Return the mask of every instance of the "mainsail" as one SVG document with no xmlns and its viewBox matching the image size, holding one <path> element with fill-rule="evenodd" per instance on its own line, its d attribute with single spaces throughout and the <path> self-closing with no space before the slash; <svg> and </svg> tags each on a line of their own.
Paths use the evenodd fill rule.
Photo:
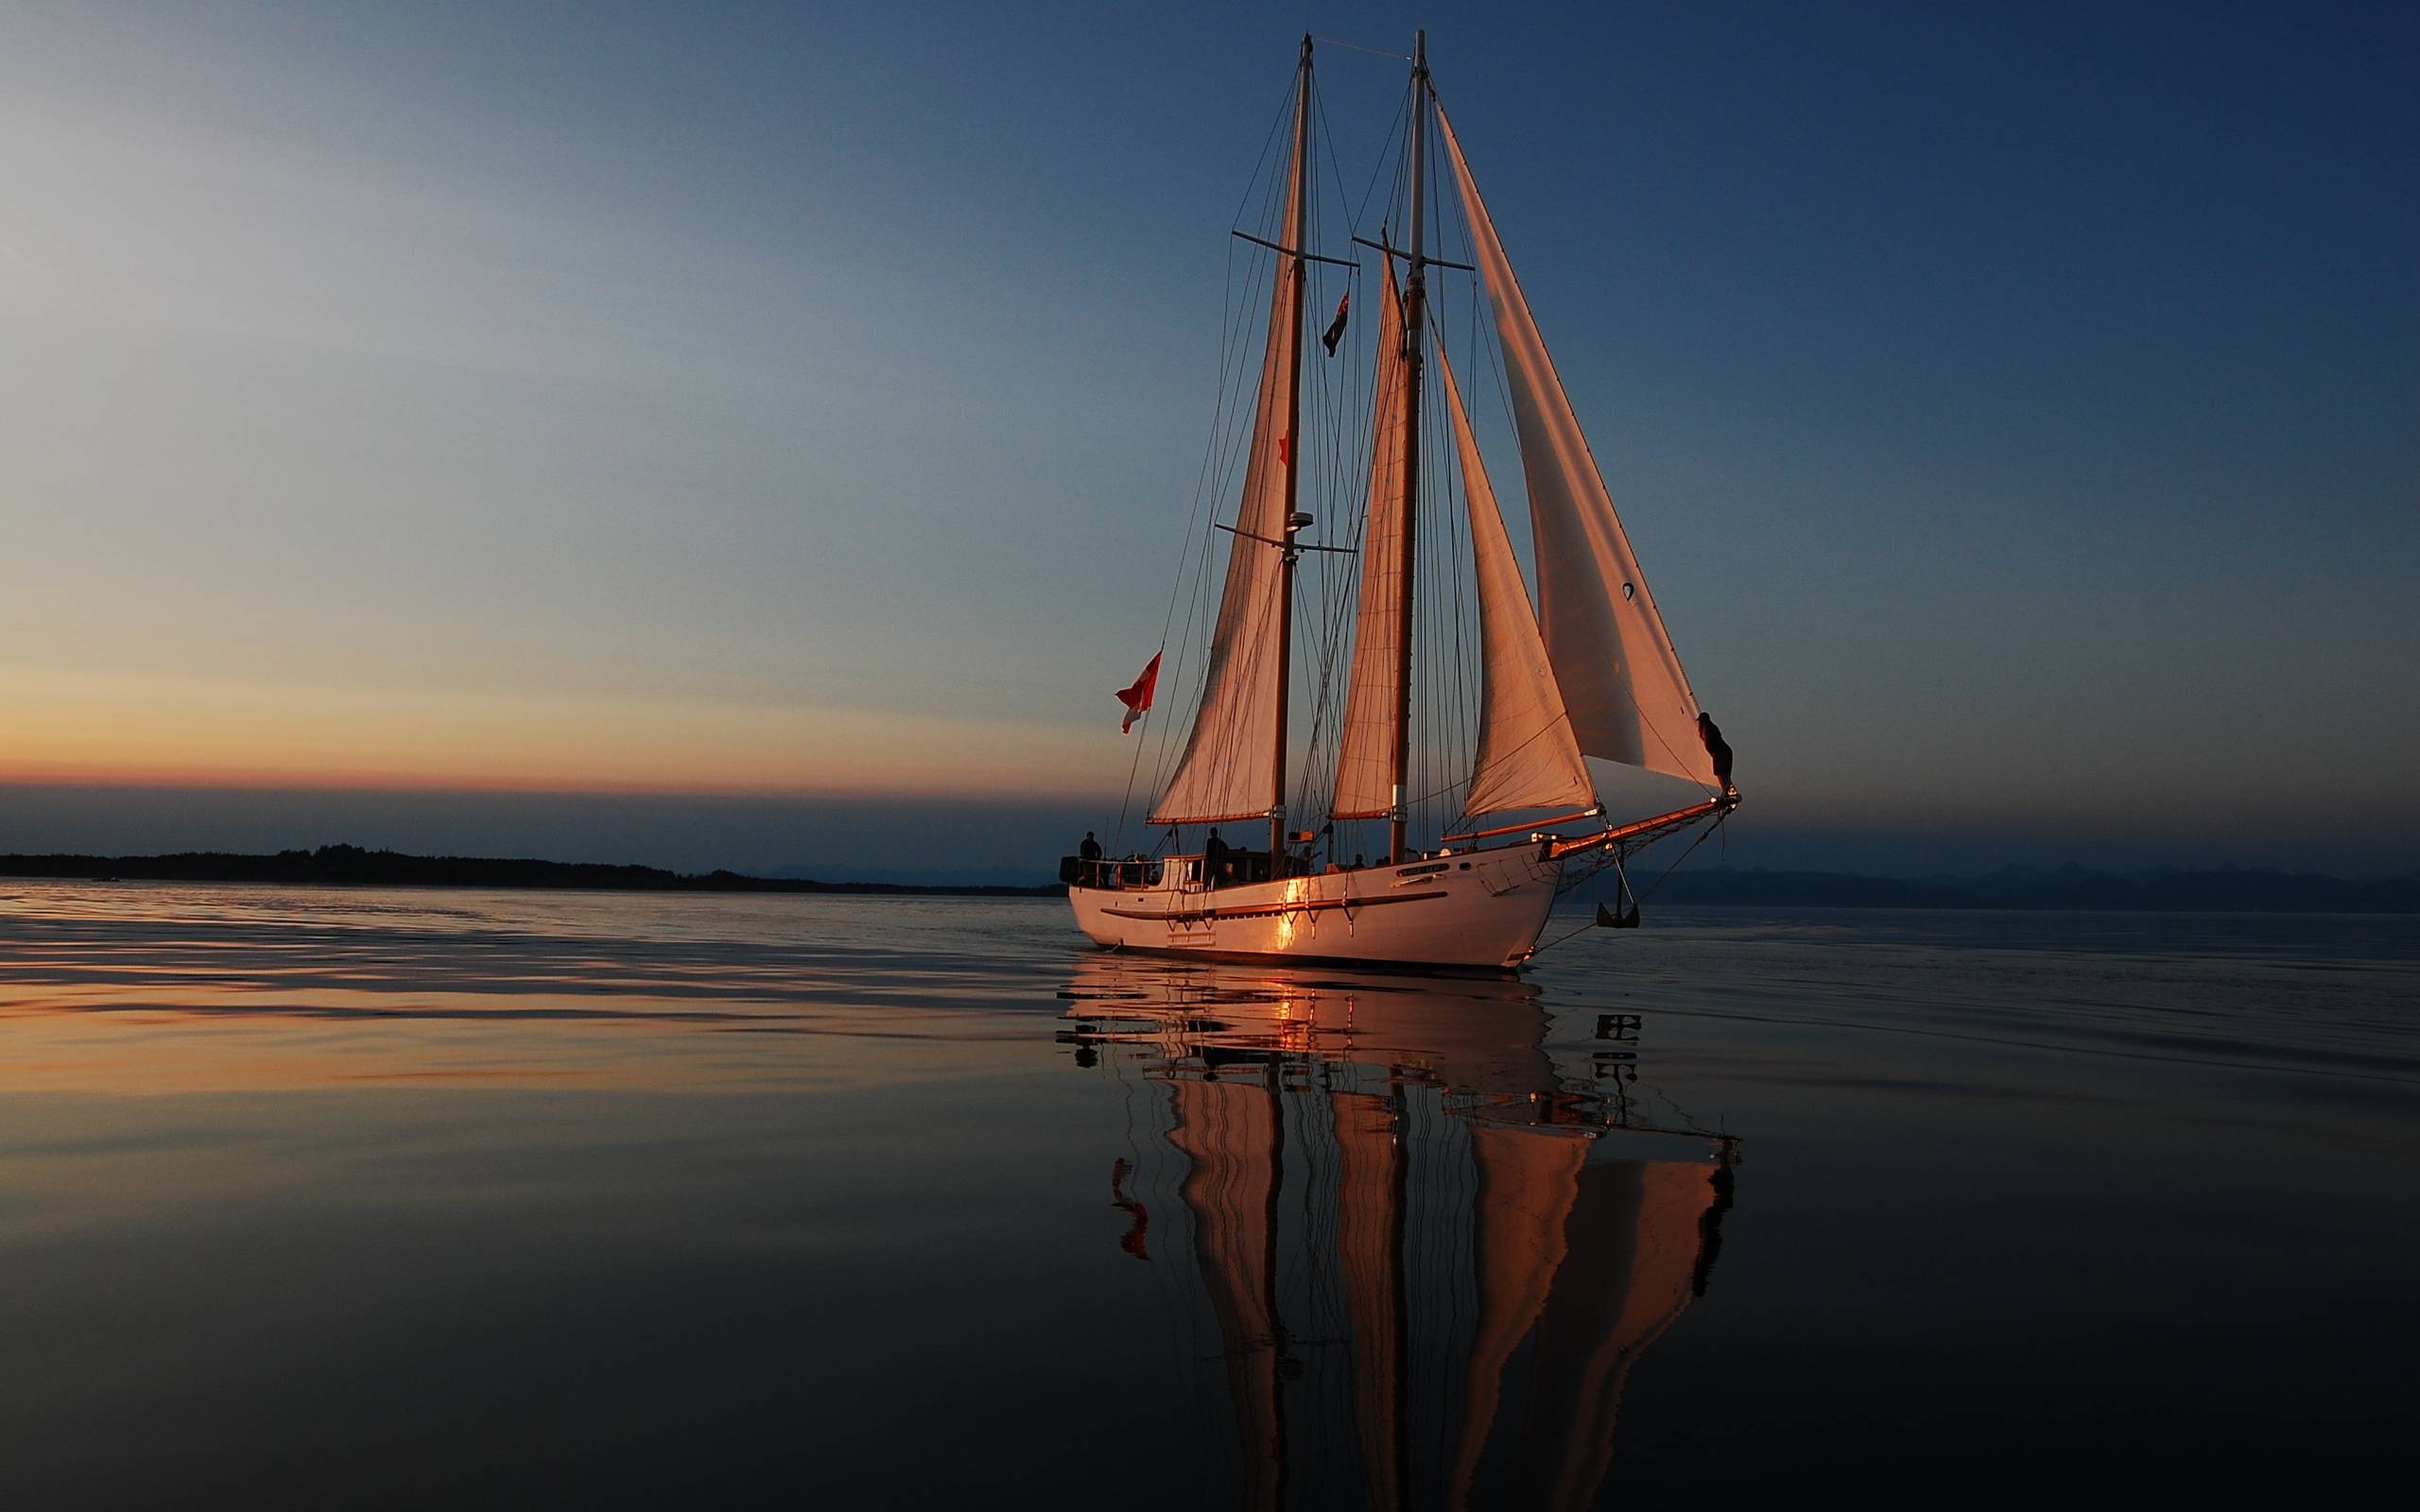
<svg viewBox="0 0 2420 1512">
<path fill-rule="evenodd" d="M 1463 473 L 1480 620 L 1481 696 L 1477 751 L 1465 812 L 1482 814 L 1523 808 L 1587 806 L 1597 801 L 1594 787 L 1584 765 L 1457 385 L 1442 350 L 1438 355 Z"/>
<path fill-rule="evenodd" d="M 1391 262 L 1383 280 L 1372 461 L 1351 672 L 1344 708 L 1332 816 L 1340 819 L 1382 817 L 1393 811 L 1392 763 L 1398 738 L 1401 703 L 1395 685 L 1399 671 L 1405 509 L 1405 428 L 1408 417 L 1408 372 L 1401 307 Z"/>
<path fill-rule="evenodd" d="M 1281 722 L 1288 622 L 1284 601 L 1289 465 L 1296 453 L 1291 391 L 1300 325 L 1299 270 L 1288 257 L 1272 282 L 1272 302 L 1244 486 L 1196 719 L 1178 768 L 1150 816 L 1153 825 L 1236 820 L 1265 816 L 1282 802 L 1281 748 L 1270 736 Z M 1299 150 L 1289 163 L 1286 224 L 1298 246 L 1303 223 L 1302 164 Z"/>
<path fill-rule="evenodd" d="M 1474 182 L 1456 136 L 1440 107 L 1437 116 L 1463 200 L 1478 263 L 1488 290 L 1501 346 L 1530 501 L 1539 579 L 1538 623 L 1580 749 L 1583 753 L 1716 785 L 1711 760 L 1696 730 L 1698 706 L 1582 433 Z"/>
</svg>

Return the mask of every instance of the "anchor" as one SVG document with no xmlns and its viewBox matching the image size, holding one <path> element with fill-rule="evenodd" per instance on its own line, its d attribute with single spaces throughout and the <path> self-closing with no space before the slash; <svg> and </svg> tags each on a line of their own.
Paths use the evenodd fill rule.
<svg viewBox="0 0 2420 1512">
<path fill-rule="evenodd" d="M 1617 882 L 1616 908 L 1610 911 L 1603 902 L 1599 902 L 1595 922 L 1598 927 L 1617 928 L 1635 928 L 1640 926 L 1639 908 L 1628 886 L 1626 873 L 1617 860 L 1615 865 Z"/>
</svg>

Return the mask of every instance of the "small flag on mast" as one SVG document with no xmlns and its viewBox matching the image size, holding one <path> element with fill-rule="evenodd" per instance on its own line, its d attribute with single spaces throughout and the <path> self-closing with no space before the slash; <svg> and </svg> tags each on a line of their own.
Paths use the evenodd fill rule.
<svg viewBox="0 0 2420 1512">
<path fill-rule="evenodd" d="M 1121 724 L 1121 734 L 1128 732 L 1134 722 L 1151 708 L 1161 659 L 1161 653 L 1155 653 L 1139 677 L 1130 687 L 1117 690 L 1115 696 L 1128 709 Z"/>
<path fill-rule="evenodd" d="M 1321 339 L 1327 354 L 1332 357 L 1345 331 L 1348 318 L 1350 293 L 1348 289 L 1340 299 L 1332 320 Z"/>
</svg>

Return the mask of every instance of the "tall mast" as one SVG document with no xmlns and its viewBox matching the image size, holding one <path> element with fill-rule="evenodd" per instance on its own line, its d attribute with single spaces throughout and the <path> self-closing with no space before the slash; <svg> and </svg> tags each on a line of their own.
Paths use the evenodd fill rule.
<svg viewBox="0 0 2420 1512">
<path fill-rule="evenodd" d="M 1407 860 L 1407 791 L 1409 775 L 1409 742 L 1416 527 L 1419 492 L 1420 419 L 1425 335 L 1425 127 L 1429 99 L 1429 78 L 1425 58 L 1425 30 L 1416 32 L 1409 147 L 1410 163 L 1409 266 L 1403 317 L 1405 404 L 1402 524 L 1396 646 L 1394 746 L 1391 765 L 1392 806 L 1390 821 L 1390 860 Z"/>
<path fill-rule="evenodd" d="M 1288 192 L 1288 223 L 1285 233 L 1288 303 L 1288 329 L 1295 335 L 1287 378 L 1287 415 L 1283 444 L 1284 524 L 1277 610 L 1277 667 L 1272 791 L 1269 810 L 1270 875 L 1283 876 L 1287 844 L 1285 800 L 1288 759 L 1292 602 L 1299 552 L 1294 540 L 1305 519 L 1299 509 L 1300 425 L 1302 353 L 1300 336 L 1305 293 L 1306 194 L 1309 123 L 1308 97 L 1311 82 L 1313 42 L 1308 32 L 1302 41 L 1297 91 L 1293 167 Z"/>
</svg>

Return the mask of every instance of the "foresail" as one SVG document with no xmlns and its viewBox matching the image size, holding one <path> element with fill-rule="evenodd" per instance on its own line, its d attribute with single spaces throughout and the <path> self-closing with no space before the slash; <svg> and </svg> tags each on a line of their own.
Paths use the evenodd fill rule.
<svg viewBox="0 0 2420 1512">
<path fill-rule="evenodd" d="M 1539 579 L 1538 621 L 1579 747 L 1584 753 L 1715 785 L 1712 763 L 1697 731 L 1698 706 L 1575 416 L 1473 180 L 1455 133 L 1440 109 L 1438 117 L 1469 220 L 1476 257 L 1488 289 L 1504 358 L 1530 507 Z"/>
<path fill-rule="evenodd" d="M 1472 540 L 1480 625 L 1481 674 L 1480 715 L 1473 774 L 1464 810 L 1473 815 L 1539 807 L 1581 808 L 1597 802 L 1595 791 L 1578 746 L 1458 387 L 1442 350 L 1437 353 L 1461 465 Z"/>
<path fill-rule="evenodd" d="M 1407 418 L 1406 364 L 1400 302 L 1391 262 L 1384 274 L 1374 404 L 1373 451 L 1352 664 L 1344 709 L 1332 816 L 1341 819 L 1383 817 L 1393 811 L 1392 770 L 1401 712 L 1395 682 L 1400 655 L 1404 505 L 1405 426 Z"/>
<path fill-rule="evenodd" d="M 1245 479 L 1198 712 L 1180 764 L 1150 816 L 1152 825 L 1225 821 L 1262 816 L 1281 801 L 1275 731 L 1285 651 L 1280 603 L 1289 421 L 1287 389 L 1298 335 L 1283 271 L 1273 282 L 1271 308 Z M 1289 174 L 1293 205 L 1300 206 L 1299 163 Z M 1289 207 L 1287 225 L 1298 225 L 1298 215 Z"/>
</svg>

